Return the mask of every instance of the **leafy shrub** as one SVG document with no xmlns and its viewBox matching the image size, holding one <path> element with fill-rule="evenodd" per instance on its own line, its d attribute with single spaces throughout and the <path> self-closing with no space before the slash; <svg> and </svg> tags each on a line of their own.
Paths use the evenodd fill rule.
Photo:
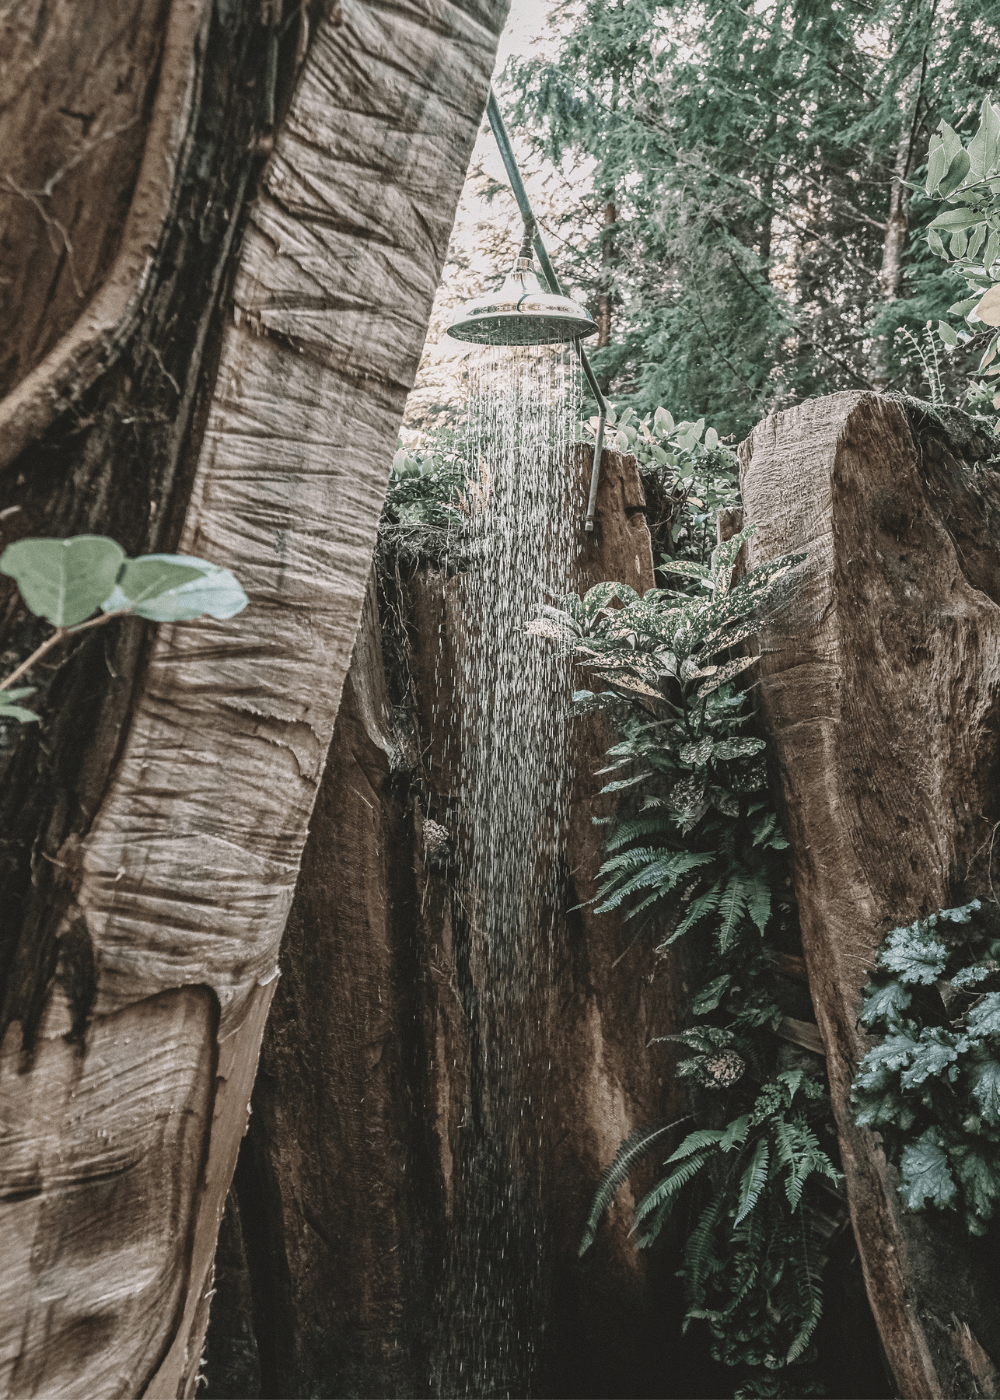
<svg viewBox="0 0 1000 1400">
<path fill-rule="evenodd" d="M 735 579 L 736 560 L 752 526 L 715 548 L 709 566 L 675 559 L 671 572 L 697 590 L 652 589 L 641 599 L 627 586 L 607 583 L 538 611 L 607 689 L 576 693 L 577 708 L 608 710 L 619 732 L 603 792 L 620 794 L 600 875 L 597 911 L 620 908 L 656 926 L 662 948 L 685 935 L 692 942 L 693 1026 L 659 1040 L 682 1042 L 691 1053 L 675 1071 L 690 1081 L 696 1104 L 708 1097 L 715 1121 L 728 1112 L 728 1127 L 697 1127 L 666 1162 L 667 1172 L 637 1207 L 635 1228 L 639 1245 L 652 1243 L 683 1196 L 693 1211 L 682 1267 L 688 1319 L 706 1322 L 717 1360 L 751 1369 L 747 1393 L 774 1394 L 779 1387 L 760 1376 L 812 1358 L 811 1342 L 821 1311 L 817 1183 L 838 1176 L 816 1130 L 826 1128 L 826 1094 L 820 1082 L 801 1070 L 783 1070 L 772 1026 L 785 1009 L 765 940 L 793 943 L 798 929 L 787 895 L 787 845 L 768 794 L 763 739 L 754 733 L 749 697 L 733 683 L 756 659 L 736 652 L 789 597 L 802 554 L 782 559 Z M 600 1181 L 581 1243 L 581 1253 L 590 1246 L 603 1213 L 634 1164 L 675 1126 L 659 1124 L 630 1134 Z M 810 1382 L 800 1377 L 795 1394 L 807 1394 Z"/>
<path fill-rule="evenodd" d="M 430 451 L 412 450 L 405 447 L 400 438 L 392 463 L 384 516 L 387 523 L 397 525 L 426 525 L 447 528 L 461 521 L 460 498 L 465 483 L 464 456 L 464 438 L 452 429 L 444 428 L 435 433 Z"/>
<path fill-rule="evenodd" d="M 777 1369 L 798 1362 L 806 1353 L 822 1313 L 821 1258 L 806 1193 L 816 1176 L 836 1182 L 838 1176 L 808 1120 L 806 1102 L 824 1098 L 823 1088 L 799 1070 L 781 1072 L 761 1089 L 749 1111 L 734 1118 L 724 1129 L 704 1128 L 690 1133 L 665 1163 L 668 1173 L 638 1202 L 634 1227 L 639 1247 L 651 1245 L 688 1187 L 701 1179 L 708 1194 L 687 1237 L 682 1271 L 688 1308 L 684 1329 L 694 1319 L 709 1324 L 715 1358 L 727 1365 Z M 580 1246 L 581 1254 L 591 1245 L 601 1216 L 636 1161 L 675 1124 L 636 1130 L 622 1145 L 598 1187 Z"/>
<path fill-rule="evenodd" d="M 655 547 L 664 551 L 663 559 L 665 567 L 677 555 L 705 565 L 715 543 L 716 521 L 719 509 L 733 505 L 738 499 L 737 463 L 734 454 L 721 443 L 717 432 L 702 420 L 675 422 L 669 411 L 661 406 L 639 421 L 631 407 L 619 414 L 611 407 L 608 417 L 607 445 L 635 455 L 646 490 L 647 499 L 653 508 L 649 521 Z M 594 417 L 580 426 L 581 434 L 595 436 L 598 419 Z"/>
<path fill-rule="evenodd" d="M 984 1234 L 1000 1199 L 1000 939 L 992 939 L 973 919 L 982 906 L 978 900 L 891 931 L 877 957 L 875 970 L 866 989 L 860 1020 L 883 1040 L 862 1059 L 854 1084 L 855 1121 L 881 1132 L 888 1158 L 901 1170 L 900 1196 L 906 1208 L 917 1212 L 928 1208 L 961 1210 L 968 1229 L 975 1236 Z M 948 924 L 969 927 L 962 936 L 947 930 Z"/>
<path fill-rule="evenodd" d="M 956 317 L 963 317 L 969 329 L 956 331 L 949 321 L 939 321 L 939 336 L 948 345 L 970 344 L 978 337 L 985 338 L 978 372 L 989 378 L 1000 374 L 1000 294 L 1000 111 L 988 96 L 981 102 L 979 127 L 965 148 L 959 135 L 943 120 L 931 141 L 927 165 L 926 194 L 943 199 L 950 206 L 931 221 L 927 237 L 929 247 L 964 277 L 968 294 L 948 309 Z M 985 385 L 977 384 L 973 396 L 981 400 L 985 395 Z M 1000 393 L 993 394 L 993 406 L 1000 409 Z"/>
</svg>

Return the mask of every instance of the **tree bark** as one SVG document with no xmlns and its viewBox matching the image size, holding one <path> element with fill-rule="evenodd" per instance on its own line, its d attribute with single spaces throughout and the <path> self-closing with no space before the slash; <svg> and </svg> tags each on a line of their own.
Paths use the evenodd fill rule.
<svg viewBox="0 0 1000 1400">
<path fill-rule="evenodd" d="M 419 355 L 462 181 L 483 108 L 504 4 L 287 6 L 280 26 L 253 0 L 200 8 L 192 97 L 167 219 L 142 286 L 142 316 L 91 389 L 61 397 L 55 422 L 13 463 L 4 538 L 95 531 L 115 535 L 130 553 L 175 547 L 234 569 L 252 600 L 237 621 L 150 629 L 128 620 L 112 643 L 88 638 L 41 677 L 43 725 L 6 752 L 3 1094 L 5 1287 L 0 1369 L 6 1394 L 193 1395 L 207 1311 L 216 1232 L 241 1137 L 283 929 L 359 619 L 389 459 Z M 94 187 L 86 267 L 98 297 L 136 170 L 134 158 Z M 133 110 L 147 121 L 149 84 L 163 41 L 164 8 L 135 2 L 119 58 L 137 52 Z M 15 380 L 59 349 L 71 296 L 57 276 L 7 373 Z M 16 12 L 33 110 L 48 115 L 52 101 L 30 47 L 53 14 L 43 3 Z M 14 663 L 30 651 L 39 629 L 7 595 L 4 658 Z M 72 68 L 74 6 L 65 5 L 53 73 Z M 111 62 L 91 76 L 100 97 L 117 69 Z M 102 130 L 119 120 L 109 100 Z M 2 248 L 20 257 L 20 235 Z"/>
<path fill-rule="evenodd" d="M 592 819 L 611 809 L 596 773 L 614 736 L 594 717 L 577 722 L 566 860 L 571 882 L 557 920 L 552 965 L 519 1007 L 514 1039 L 527 1045 L 540 1026 L 531 1068 L 510 1068 L 501 1082 L 482 1051 L 470 929 L 443 862 L 432 853 L 424 816 L 446 821 L 454 766 L 454 656 L 465 640 L 456 579 L 430 569 L 412 581 L 410 620 L 420 739 L 433 791 L 400 766 L 373 605 L 366 606 L 283 947 L 283 971 L 265 1038 L 251 1122 L 234 1188 L 244 1226 L 263 1394 L 433 1395 L 453 1393 L 474 1371 L 499 1309 L 530 1288 L 514 1261 L 496 1251 L 476 1179 L 495 1101 L 511 1097 L 531 1124 L 531 1180 L 494 1183 L 524 1208 L 540 1202 L 535 1244 L 545 1276 L 522 1343 L 529 1362 L 489 1353 L 517 1395 L 656 1394 L 668 1365 L 662 1281 L 649 1278 L 649 1258 L 628 1239 L 633 1189 L 625 1187 L 585 1261 L 576 1252 L 593 1188 L 624 1137 L 638 1124 L 683 1114 L 683 1091 L 668 1073 L 673 1054 L 647 1048 L 650 1038 L 673 1029 L 683 996 L 678 959 L 658 957 L 619 918 L 573 907 L 591 899 L 603 844 Z M 633 458 L 605 453 L 595 530 L 581 549 L 576 590 L 611 577 L 651 588 L 653 573 L 641 482 Z M 233 1393 L 222 1358 L 234 1354 L 245 1315 L 230 1307 L 208 1334 L 209 1396 Z M 583 447 L 574 454 L 577 515 L 585 508 L 591 454 Z M 470 1276 L 462 1250 L 469 1237 L 477 1242 L 479 1266 Z"/>
<path fill-rule="evenodd" d="M 913 132 L 907 132 L 898 147 L 894 170 L 890 185 L 890 198 L 879 278 L 879 295 L 882 302 L 887 303 L 897 300 L 901 296 L 904 255 L 909 226 L 909 192 L 905 183 L 911 163 L 913 151 Z M 872 385 L 877 390 L 885 390 L 890 382 L 892 342 L 885 337 L 876 337 L 872 352 Z"/>
<path fill-rule="evenodd" d="M 1000 1358 L 1000 1305 L 993 1263 L 956 1218 L 938 1212 L 916 1215 L 903 1212 L 877 1136 L 854 1126 L 849 1099 L 852 1074 L 867 1045 L 857 1022 L 860 994 L 875 952 L 889 929 L 976 894 L 993 904 L 987 856 L 998 806 L 994 783 L 1000 716 L 1000 564 L 995 544 L 1000 511 L 1000 476 L 980 464 L 986 447 L 959 412 L 931 419 L 900 401 L 866 393 L 841 393 L 765 419 L 741 448 L 743 497 L 748 521 L 758 526 L 750 544 L 750 564 L 807 549 L 806 577 L 793 603 L 763 634 L 758 694 L 778 756 L 811 991 L 826 1057 L 854 1228 L 872 1308 L 900 1395 L 911 1397 L 997 1395 L 996 1359 Z"/>
</svg>

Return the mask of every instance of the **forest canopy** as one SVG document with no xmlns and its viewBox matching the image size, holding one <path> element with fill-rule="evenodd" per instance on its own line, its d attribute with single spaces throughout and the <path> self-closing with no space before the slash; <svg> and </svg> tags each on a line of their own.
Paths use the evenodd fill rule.
<svg viewBox="0 0 1000 1400">
<path fill-rule="evenodd" d="M 930 137 L 943 119 L 968 141 L 984 95 L 1000 87 L 1000 11 L 975 0 L 771 0 L 745 7 L 732 0 L 708 0 L 695 6 L 673 0 L 586 0 L 557 7 L 551 21 L 562 37 L 548 58 L 510 61 L 499 92 L 528 163 L 574 171 L 574 189 L 556 197 L 546 220 L 562 276 L 585 294 L 602 328 L 593 363 L 614 399 L 646 414 L 662 403 L 683 418 L 705 417 L 724 433 L 741 437 L 765 414 L 813 396 L 850 388 L 904 388 L 927 397 L 929 388 L 917 345 L 928 347 L 926 323 L 943 318 L 964 284 L 926 245 L 926 228 L 941 206 L 921 190 Z M 976 346 L 940 354 L 943 384 L 953 402 L 963 395 Z"/>
</svg>

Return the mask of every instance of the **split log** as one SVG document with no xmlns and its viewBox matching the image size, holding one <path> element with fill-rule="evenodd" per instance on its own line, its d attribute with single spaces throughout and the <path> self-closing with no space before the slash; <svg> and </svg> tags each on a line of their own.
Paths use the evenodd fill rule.
<svg viewBox="0 0 1000 1400">
<path fill-rule="evenodd" d="M 860 993 L 874 954 L 889 929 L 976 894 L 993 901 L 988 865 L 998 801 L 995 784 L 1000 718 L 1000 475 L 982 465 L 986 447 L 960 413 L 944 416 L 890 397 L 850 392 L 814 401 L 762 421 L 741 449 L 743 498 L 748 521 L 758 527 L 750 543 L 750 564 L 807 549 L 806 584 L 763 636 L 758 694 L 779 761 L 809 981 L 825 1051 L 853 1222 L 872 1308 L 900 1395 L 918 1397 L 996 1395 L 1000 1339 L 1000 1301 L 993 1264 L 954 1217 L 903 1213 L 876 1134 L 854 1127 L 849 1102 L 852 1074 L 867 1046 L 857 1022 Z"/>
<path fill-rule="evenodd" d="M 611 810 L 596 771 L 614 737 L 598 716 L 576 722 L 567 857 L 569 884 L 553 936 L 553 966 L 526 994 L 513 1035 L 530 1066 L 488 1083 L 477 1032 L 467 930 L 441 860 L 429 848 L 421 803 L 410 794 L 391 731 L 375 609 L 368 604 L 350 670 L 282 950 L 282 973 L 265 1038 L 250 1125 L 235 1182 L 255 1306 L 252 1321 L 261 1362 L 261 1393 L 401 1395 L 452 1393 L 447 1379 L 469 1373 L 496 1323 L 489 1293 L 509 1299 L 529 1286 L 492 1247 L 475 1181 L 493 1102 L 519 1101 L 539 1140 L 527 1149 L 532 1183 L 497 1181 L 490 1189 L 539 1214 L 518 1225 L 534 1238 L 544 1277 L 524 1345 L 530 1372 L 507 1372 L 514 1393 L 566 1394 L 655 1393 L 667 1366 L 663 1297 L 649 1281 L 650 1257 L 629 1239 L 633 1193 L 625 1186 L 585 1261 L 576 1250 L 596 1182 L 625 1136 L 637 1125 L 683 1113 L 681 1089 L 668 1072 L 672 1058 L 648 1042 L 671 1028 L 682 998 L 676 960 L 659 958 L 619 917 L 571 907 L 592 899 L 603 835 L 591 819 Z M 447 820 L 453 778 L 456 656 L 464 637 L 457 579 L 429 569 L 411 582 L 412 657 L 421 743 L 433 791 L 433 818 Z M 594 536 L 581 536 L 574 590 L 623 576 L 641 591 L 654 583 L 643 493 L 634 458 L 606 452 Z M 224 1357 L 237 1354 L 247 1314 L 228 1299 L 247 1284 L 234 1278 L 224 1311 L 208 1332 L 208 1396 L 233 1393 Z M 574 452 L 575 517 L 583 517 L 590 476 L 590 452 Z M 474 1307 L 461 1250 L 471 1237 L 482 1256 Z M 492 1365 L 520 1366 L 524 1360 L 496 1355 Z"/>
<path fill-rule="evenodd" d="M 144 642 L 142 624 L 128 622 L 112 650 L 86 643 L 43 686 L 44 715 L 74 712 L 43 737 L 27 732 L 7 764 L 5 881 L 12 915 L 4 929 L 4 1142 L 1 1207 L 7 1299 L 0 1336 L 0 1384 L 7 1395 L 191 1396 L 195 1392 L 217 1228 L 244 1126 L 260 1037 L 277 970 L 277 954 L 361 612 L 377 521 L 406 392 L 412 383 L 506 7 L 419 3 L 391 10 L 360 0 L 327 7 L 288 6 L 290 18 L 318 20 L 300 70 L 295 30 L 283 23 L 276 98 L 259 0 L 213 7 L 198 61 L 198 94 L 142 321 L 129 353 L 14 463 L 5 538 L 95 530 L 116 535 L 131 552 L 172 547 L 225 564 L 243 580 L 252 604 L 235 622 L 162 627 Z M 244 235 L 230 300 L 221 297 L 276 103 L 288 107 Z M 6 617 L 8 656 L 24 656 L 34 627 L 10 602 Z"/>
</svg>

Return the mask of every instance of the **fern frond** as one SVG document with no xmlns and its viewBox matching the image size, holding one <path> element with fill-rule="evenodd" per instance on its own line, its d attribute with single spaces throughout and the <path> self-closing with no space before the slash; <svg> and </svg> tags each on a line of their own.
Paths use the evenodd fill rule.
<svg viewBox="0 0 1000 1400">
<path fill-rule="evenodd" d="M 683 1142 L 667 1160 L 665 1165 L 669 1166 L 671 1163 L 682 1160 L 696 1152 L 708 1147 L 712 1147 L 719 1143 L 723 1136 L 722 1130 L 706 1129 L 696 1131 L 688 1135 Z M 659 1037 L 660 1040 L 678 1039 L 681 1037 Z"/>
<path fill-rule="evenodd" d="M 742 872 L 738 869 L 729 879 L 719 904 L 719 913 L 721 921 L 718 933 L 718 944 L 720 953 L 726 953 L 743 917 L 746 913 L 747 899 L 750 887 Z"/>
<path fill-rule="evenodd" d="M 683 1187 L 696 1176 L 714 1154 L 714 1147 L 709 1147 L 693 1154 L 677 1166 L 673 1173 L 659 1182 L 645 1195 L 636 1208 L 633 1227 L 633 1232 L 650 1213 L 668 1202 L 672 1204 Z"/>
<path fill-rule="evenodd" d="M 671 935 L 661 947 L 676 941 L 696 923 L 717 911 L 724 887 L 723 880 L 718 880 L 706 891 L 693 900 L 685 916 Z"/>
<path fill-rule="evenodd" d="M 713 1247 L 715 1234 L 725 1205 L 725 1193 L 720 1189 L 702 1212 L 695 1227 L 687 1241 L 685 1251 L 686 1291 L 689 1302 L 698 1308 L 704 1304 L 704 1290 L 705 1282 L 716 1261 Z"/>
<path fill-rule="evenodd" d="M 798 1312 L 803 1321 L 790 1346 L 784 1364 L 792 1364 L 801 1356 L 807 1347 L 818 1325 L 822 1312 L 823 1297 L 821 1283 L 821 1268 L 814 1256 L 809 1237 L 809 1231 L 804 1209 L 800 1204 L 797 1212 L 798 1224 L 797 1239 L 801 1252 L 793 1253 L 790 1262 L 793 1275 L 796 1281 L 798 1297 Z"/>
<path fill-rule="evenodd" d="M 634 1129 L 621 1143 L 611 1164 L 605 1169 L 598 1183 L 577 1253 L 582 1256 L 593 1242 L 600 1221 L 618 1190 L 636 1164 L 675 1127 L 689 1119 L 690 1114 L 666 1124 L 647 1125 Z"/>
<path fill-rule="evenodd" d="M 772 894 L 766 871 L 762 869 L 755 872 L 748 889 L 747 898 L 747 914 L 763 936 L 771 915 L 772 903 Z"/>
<path fill-rule="evenodd" d="M 753 1211 L 758 1202 L 767 1180 L 769 1161 L 769 1146 L 766 1138 L 761 1137 L 758 1141 L 752 1158 L 742 1177 L 736 1217 L 734 1221 L 734 1228 L 739 1226 L 744 1219 Z"/>
</svg>

